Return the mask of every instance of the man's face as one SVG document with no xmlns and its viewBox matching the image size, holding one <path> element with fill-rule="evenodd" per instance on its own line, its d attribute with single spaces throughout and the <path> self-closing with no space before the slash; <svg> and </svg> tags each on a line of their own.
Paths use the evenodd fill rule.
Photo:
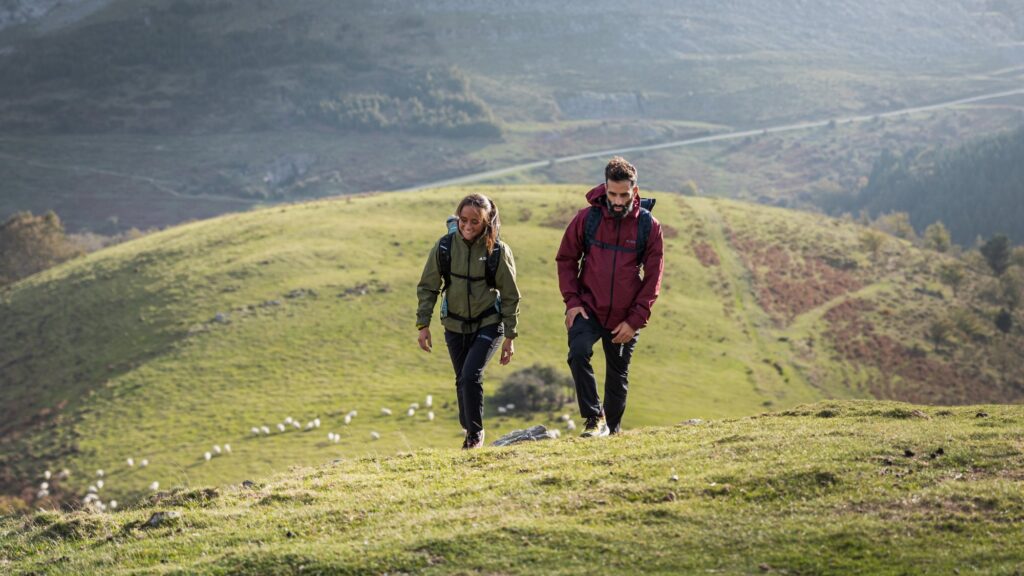
<svg viewBox="0 0 1024 576">
<path fill-rule="evenodd" d="M 627 180 L 623 181 L 612 181 L 606 181 L 606 194 L 609 204 L 609 208 L 615 217 L 622 217 L 628 212 L 632 205 L 634 195 L 638 190 L 638 186 L 634 185 L 631 186 L 631 182 Z"/>
</svg>

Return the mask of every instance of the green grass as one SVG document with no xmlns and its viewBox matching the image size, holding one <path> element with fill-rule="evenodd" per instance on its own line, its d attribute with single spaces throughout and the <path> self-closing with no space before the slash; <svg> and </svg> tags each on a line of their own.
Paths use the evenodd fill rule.
<svg viewBox="0 0 1024 576">
<path fill-rule="evenodd" d="M 514 249 L 523 296 L 516 361 L 508 367 L 491 364 L 484 390 L 489 396 L 512 370 L 540 362 L 566 372 L 563 312 L 553 260 L 565 220 L 581 205 L 585 186 L 467 188 L 353 197 L 257 210 L 176 227 L 66 263 L 0 291 L 0 365 L 5 382 L 0 391 L 5 494 L 12 495 L 38 483 L 44 471 L 71 470 L 71 478 L 53 484 L 64 501 L 83 495 L 100 468 L 107 471 L 102 496 L 128 502 L 146 494 L 153 480 L 165 488 L 226 484 L 338 458 L 460 445 L 461 441 L 450 363 L 435 324 L 435 353 L 427 355 L 416 347 L 414 287 L 429 248 L 443 230 L 443 221 L 461 196 L 473 189 L 492 195 L 503 213 L 504 237 Z M 723 225 L 740 226 L 767 239 L 789 225 L 809 237 L 787 248 L 797 253 L 801 244 L 850 250 L 857 227 L 818 216 L 766 209 L 724 201 L 660 194 L 656 215 L 669 231 L 664 289 L 640 343 L 632 369 L 626 428 L 673 424 L 688 418 L 736 417 L 828 398 L 867 397 L 868 391 L 849 376 L 873 369 L 829 354 L 820 319 L 780 326 L 760 308 L 752 293 L 756 287 L 723 232 Z M 538 421 L 556 425 L 558 413 L 498 416 L 490 406 L 485 422 L 489 438 Z M 320 417 L 320 430 L 253 437 L 249 428 L 276 425 L 290 416 L 304 423 Z M 702 267 L 690 246 L 698 238 L 707 239 L 724 261 L 721 267 Z M 432 394 L 437 420 L 403 416 L 406 408 Z M 893 269 L 927 257 L 905 246 L 889 256 Z M 233 454 L 203 460 L 214 445 L 231 444 Z M 146 470 L 125 465 L 128 457 L 152 462 Z M 360 414 L 347 426 L 343 416 L 353 408 Z M 822 343 L 810 354 L 803 343 L 815 339 Z M 342 435 L 338 444 L 327 442 L 328 431 Z M 880 268 L 876 281 L 892 281 Z M 381 416 L 381 407 L 393 409 L 395 416 Z"/>
<path fill-rule="evenodd" d="M 373 455 L 295 470 L 248 486 L 223 486 L 214 491 L 181 490 L 160 494 L 150 503 L 112 514 L 39 512 L 27 518 L 0 520 L 0 566 L 6 573 L 285 574 L 423 573 L 590 574 L 596 565 L 612 573 L 689 573 L 884 574 L 1013 573 L 1024 568 L 1019 542 L 1024 534 L 1024 461 L 1021 406 L 990 406 L 943 409 L 882 402 L 849 401 L 814 404 L 753 417 L 629 431 L 619 437 L 589 440 L 575 438 L 466 453 L 452 449 L 417 450 L 390 456 Z M 144 528 L 154 512 L 180 512 L 168 526 Z"/>
</svg>

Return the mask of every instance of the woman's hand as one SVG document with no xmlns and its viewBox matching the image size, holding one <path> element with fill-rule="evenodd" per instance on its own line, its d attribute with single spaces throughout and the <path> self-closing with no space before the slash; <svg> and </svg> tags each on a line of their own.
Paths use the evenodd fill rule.
<svg viewBox="0 0 1024 576">
<path fill-rule="evenodd" d="M 429 353 L 432 351 L 432 342 L 429 327 L 425 327 L 419 330 L 418 341 L 420 348 Z"/>
<path fill-rule="evenodd" d="M 505 338 L 502 344 L 500 363 L 502 365 L 506 365 L 510 363 L 512 359 L 514 352 L 514 340 L 509 338 Z"/>
</svg>

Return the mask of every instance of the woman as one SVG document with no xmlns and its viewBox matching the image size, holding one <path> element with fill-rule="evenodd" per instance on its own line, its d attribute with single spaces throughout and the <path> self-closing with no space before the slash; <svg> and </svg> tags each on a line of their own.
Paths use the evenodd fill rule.
<svg viewBox="0 0 1024 576">
<path fill-rule="evenodd" d="M 445 339 L 455 372 L 460 421 L 466 433 L 463 449 L 481 448 L 484 442 L 483 415 L 483 376 L 486 365 L 497 349 L 501 347 L 500 363 L 507 366 L 514 353 L 513 341 L 516 336 L 520 294 L 516 282 L 515 266 L 512 251 L 499 239 L 500 223 L 498 209 L 491 200 L 481 194 L 472 194 L 463 199 L 456 210 L 457 230 L 442 237 L 431 250 L 417 288 L 418 301 L 417 322 L 419 347 L 428 352 L 433 348 L 429 326 L 438 295 L 444 293 L 441 318 L 445 331 Z"/>
</svg>

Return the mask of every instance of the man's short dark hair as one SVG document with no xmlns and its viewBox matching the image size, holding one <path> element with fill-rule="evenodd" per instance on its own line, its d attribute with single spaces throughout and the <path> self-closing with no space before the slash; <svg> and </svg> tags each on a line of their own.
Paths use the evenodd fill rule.
<svg viewBox="0 0 1024 576">
<path fill-rule="evenodd" d="M 637 184 L 637 172 L 636 168 L 621 156 L 616 156 L 610 160 L 605 169 L 605 181 L 630 181 L 631 186 Z"/>
</svg>

